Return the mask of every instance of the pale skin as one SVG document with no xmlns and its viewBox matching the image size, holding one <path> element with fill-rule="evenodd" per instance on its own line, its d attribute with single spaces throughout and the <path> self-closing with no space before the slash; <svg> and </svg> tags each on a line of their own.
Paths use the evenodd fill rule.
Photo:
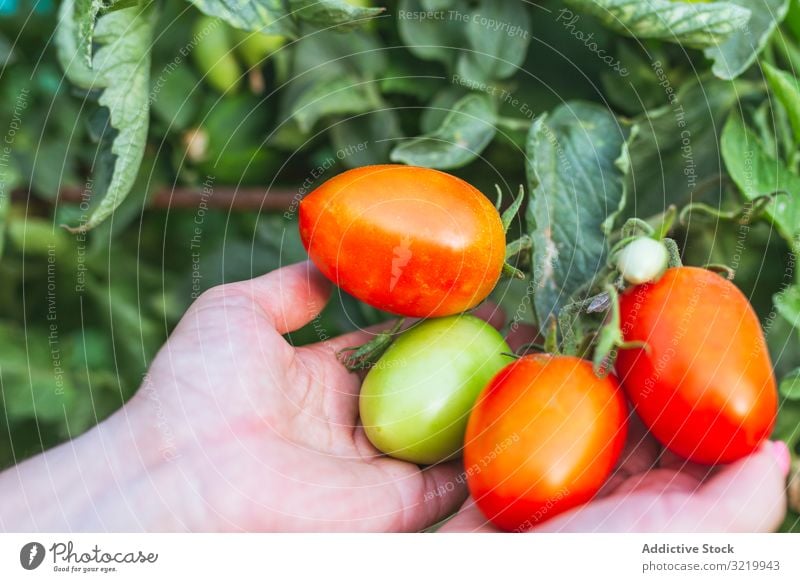
<svg viewBox="0 0 800 582">
<path fill-rule="evenodd" d="M 441 531 L 492 531 L 466 494 L 460 461 L 424 468 L 380 455 L 367 440 L 358 422 L 359 375 L 347 372 L 336 359 L 337 350 L 368 340 L 370 332 L 357 332 L 327 340 L 324 328 L 315 328 L 324 342 L 294 349 L 282 335 L 313 321 L 331 296 L 331 286 L 309 263 L 299 263 L 248 281 L 213 288 L 192 305 L 158 355 L 137 395 L 121 410 L 84 435 L 0 473 L 0 530 L 18 531 L 419 531 L 462 509 Z M 553 518 L 533 529 L 546 531 L 773 531 L 783 518 L 789 455 L 783 443 L 768 443 L 744 460 L 712 471 L 661 453 L 660 448 L 636 426 L 617 471 L 594 502 Z"/>
</svg>

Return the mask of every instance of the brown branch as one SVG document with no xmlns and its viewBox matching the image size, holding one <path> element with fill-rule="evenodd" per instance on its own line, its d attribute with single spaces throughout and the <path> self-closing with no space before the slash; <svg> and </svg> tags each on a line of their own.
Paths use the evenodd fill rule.
<svg viewBox="0 0 800 582">
<path fill-rule="evenodd" d="M 249 211 L 253 210 L 274 211 L 285 211 L 291 209 L 299 199 L 297 191 L 286 188 L 277 188 L 269 190 L 256 188 L 215 187 L 207 192 L 199 188 L 176 187 L 176 188 L 159 190 L 152 197 L 148 207 L 162 209 L 173 208 L 177 209 L 190 208 L 196 208 L 203 202 L 207 208 L 222 209 L 232 211 Z M 85 192 L 78 188 L 65 188 L 59 192 L 59 201 L 70 203 L 79 203 L 84 201 Z M 14 192 L 14 198 L 23 199 L 27 198 L 27 193 L 23 191 Z"/>
</svg>

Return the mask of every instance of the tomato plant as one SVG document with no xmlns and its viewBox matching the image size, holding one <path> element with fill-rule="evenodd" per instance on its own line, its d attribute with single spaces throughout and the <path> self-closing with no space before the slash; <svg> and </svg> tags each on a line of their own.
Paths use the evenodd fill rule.
<svg viewBox="0 0 800 582">
<path fill-rule="evenodd" d="M 510 359 L 506 354 L 510 349 L 499 333 L 487 323 L 473 316 L 465 315 L 427 320 L 401 335 L 369 372 L 364 381 L 360 397 L 360 415 L 368 438 L 380 450 L 394 457 L 422 464 L 432 464 L 460 454 L 469 412 L 478 395 L 488 382 Z"/>
<path fill-rule="evenodd" d="M 619 376 L 636 410 L 653 434 L 668 448 L 687 459 L 703 463 L 731 462 L 751 452 L 771 433 L 775 420 L 777 404 L 776 385 L 766 344 L 758 319 L 746 298 L 731 282 L 708 270 L 692 267 L 671 268 L 656 282 L 630 288 L 619 298 L 622 330 L 626 341 L 643 343 L 643 347 L 621 350 L 616 363 Z"/>
<path fill-rule="evenodd" d="M 311 258 L 323 274 L 347 292 L 374 307 L 399 315 L 422 317 L 444 316 L 466 311 L 485 299 L 499 280 L 505 257 L 505 233 L 499 213 L 482 193 L 464 181 L 443 172 L 424 168 L 394 165 L 379 165 L 350 170 L 329 180 L 308 195 L 300 204 L 299 227 L 303 243 Z"/>
<path fill-rule="evenodd" d="M 574 357 L 542 355 L 524 357 L 510 364 L 496 375 L 478 399 L 469 420 L 465 439 L 464 460 L 469 489 L 479 508 L 492 523 L 506 531 L 523 530 L 590 500 L 609 476 L 623 448 L 627 431 L 627 407 L 621 390 L 614 376 L 598 377 L 589 362 Z"/>
</svg>

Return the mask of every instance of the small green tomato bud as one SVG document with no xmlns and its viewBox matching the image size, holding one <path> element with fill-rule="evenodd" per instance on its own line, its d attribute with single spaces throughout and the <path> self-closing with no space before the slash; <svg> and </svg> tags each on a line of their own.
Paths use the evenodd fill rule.
<svg viewBox="0 0 800 582">
<path fill-rule="evenodd" d="M 616 265 L 625 281 L 631 284 L 642 284 L 658 278 L 665 270 L 668 264 L 669 256 L 666 247 L 660 242 L 647 237 L 641 237 L 634 240 L 618 252 Z"/>
</svg>

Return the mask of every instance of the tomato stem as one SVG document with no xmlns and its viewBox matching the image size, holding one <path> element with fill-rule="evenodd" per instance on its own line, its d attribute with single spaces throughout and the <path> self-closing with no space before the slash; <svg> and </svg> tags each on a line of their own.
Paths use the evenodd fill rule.
<svg viewBox="0 0 800 582">
<path fill-rule="evenodd" d="M 517 196 L 513 200 L 510 206 L 501 214 L 501 219 L 504 231 L 507 233 L 511 223 L 518 213 L 524 198 L 524 189 L 522 185 L 520 185 Z M 499 185 L 497 190 L 500 192 Z"/>
<path fill-rule="evenodd" d="M 679 267 L 683 266 L 680 251 L 677 244 L 672 238 L 666 238 L 662 241 L 665 246 L 669 254 L 669 260 L 668 267 Z"/>
<path fill-rule="evenodd" d="M 663 240 L 672 229 L 677 215 L 677 210 L 675 205 L 670 205 L 664 213 L 660 226 L 652 237 L 659 241 Z"/>
<path fill-rule="evenodd" d="M 508 263 L 504 263 L 501 272 L 501 276 L 507 278 L 513 278 L 523 280 L 525 279 L 525 274 L 520 270 L 513 266 Z"/>
<path fill-rule="evenodd" d="M 366 343 L 359 346 L 348 347 L 341 350 L 336 354 L 342 363 L 349 371 L 353 371 L 367 369 L 374 365 L 392 343 L 396 335 L 401 332 L 401 328 L 405 321 L 405 318 L 399 318 L 391 328 L 376 335 L 373 339 Z"/>
<path fill-rule="evenodd" d="M 734 279 L 735 274 L 735 270 L 729 266 L 724 264 L 718 263 L 710 263 L 703 265 L 704 269 L 717 273 L 724 276 L 727 279 L 731 281 Z"/>
<path fill-rule="evenodd" d="M 539 352 L 547 352 L 546 348 L 543 343 L 534 342 L 530 342 L 522 345 L 518 348 L 516 353 L 512 354 L 515 359 L 518 359 L 522 357 L 532 350 Z"/>
<path fill-rule="evenodd" d="M 722 210 L 701 202 L 689 204 L 682 209 L 679 216 L 680 223 L 684 225 L 688 224 L 694 215 L 703 215 L 717 220 L 734 221 L 738 221 L 744 224 L 748 224 L 758 217 L 775 198 L 780 195 L 789 195 L 789 192 L 785 190 L 775 190 L 777 191 L 759 196 L 736 208 L 731 210 Z"/>
</svg>

